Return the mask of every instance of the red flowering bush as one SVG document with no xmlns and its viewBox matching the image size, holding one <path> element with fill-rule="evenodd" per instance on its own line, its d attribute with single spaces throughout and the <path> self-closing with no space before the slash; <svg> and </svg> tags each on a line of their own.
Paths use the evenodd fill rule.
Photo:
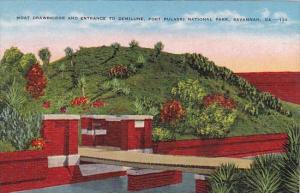
<svg viewBox="0 0 300 193">
<path fill-rule="evenodd" d="M 49 101 L 45 101 L 44 103 L 43 101 L 43 106 L 42 104 L 43 108 L 47 109 L 50 108 L 51 104 L 51 102 Z"/>
<path fill-rule="evenodd" d="M 67 106 L 62 106 L 60 109 L 61 114 L 62 113 L 66 113 L 67 111 Z"/>
<path fill-rule="evenodd" d="M 33 139 L 31 142 L 31 148 L 36 150 L 40 150 L 44 148 L 45 144 L 45 141 L 41 138 L 36 138 L 38 139 Z"/>
<path fill-rule="evenodd" d="M 122 65 L 118 65 L 116 66 L 115 66 L 110 69 L 109 76 L 112 77 L 121 78 L 128 77 L 129 73 L 129 71 L 127 67 Z"/>
<path fill-rule="evenodd" d="M 88 98 L 84 96 L 80 97 L 77 97 L 72 100 L 71 103 L 72 106 L 79 106 L 84 105 L 88 103 Z"/>
<path fill-rule="evenodd" d="M 92 103 L 92 107 L 99 108 L 104 106 L 105 104 L 103 101 L 97 100 Z"/>
<path fill-rule="evenodd" d="M 26 89 L 30 94 L 33 98 L 38 99 L 39 97 L 44 95 L 44 89 L 46 88 L 47 84 L 47 80 L 41 67 L 39 64 L 34 64 L 28 71 L 26 75 L 27 85 L 26 84 Z"/>
<path fill-rule="evenodd" d="M 171 123 L 175 123 L 181 119 L 185 116 L 185 112 L 183 108 L 181 103 L 180 102 L 176 100 L 172 100 L 165 103 L 162 108 L 160 113 L 160 117 L 163 123 L 164 122 Z"/>
<path fill-rule="evenodd" d="M 234 109 L 236 108 L 236 104 L 234 100 L 231 99 L 226 97 L 222 94 L 215 94 L 213 95 L 208 95 L 203 98 L 203 103 L 205 107 L 207 107 L 211 105 L 216 103 L 217 104 L 218 104 L 223 107 L 229 109 Z"/>
</svg>

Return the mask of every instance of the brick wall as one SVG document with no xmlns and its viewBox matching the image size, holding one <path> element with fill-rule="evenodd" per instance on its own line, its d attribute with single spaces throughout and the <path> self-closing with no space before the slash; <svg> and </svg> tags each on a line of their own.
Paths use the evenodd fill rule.
<svg viewBox="0 0 300 193">
<path fill-rule="evenodd" d="M 137 191 L 151 188 L 164 186 L 174 184 L 181 183 L 182 181 L 182 173 L 178 171 L 163 171 L 161 172 L 144 174 L 138 175 L 134 175 L 128 174 L 128 191 Z"/>
<path fill-rule="evenodd" d="M 136 115 L 138 116 L 128 115 L 121 116 L 103 115 L 83 115 L 81 119 L 81 129 L 87 129 L 91 132 L 89 134 L 83 133 L 82 136 L 82 145 L 89 146 L 93 146 L 97 145 L 118 147 L 123 150 L 138 149 L 152 148 L 152 116 L 144 116 Z M 97 123 L 101 124 L 100 128 L 106 131 L 106 133 L 102 135 L 93 135 L 93 132 L 91 130 L 93 126 L 92 125 Z M 139 126 L 136 121 L 140 122 L 142 126 Z"/>
<path fill-rule="evenodd" d="M 23 151 L 19 152 L 14 152 L 0 153 L 0 186 L 6 184 L 10 183 L 15 184 L 13 183 L 28 181 L 45 179 L 47 175 L 48 163 L 47 156 L 45 151 Z"/>
<path fill-rule="evenodd" d="M 0 153 L 0 193 L 6 193 L 16 191 L 33 189 L 59 185 L 86 181 L 126 175 L 125 171 L 110 172 L 106 173 L 87 176 L 82 176 L 78 165 L 79 161 L 78 148 L 78 122 L 80 117 L 77 115 L 44 115 L 41 132 L 42 132 L 42 136 L 46 142 L 44 150 L 38 151 L 23 151 L 4 153 Z"/>
<path fill-rule="evenodd" d="M 261 91 L 268 92 L 281 99 L 287 101 L 298 104 L 300 104 L 300 72 L 256 72 L 252 73 L 238 73 L 236 74 L 244 78 L 257 88 L 257 89 Z"/>
<path fill-rule="evenodd" d="M 261 135 L 256 135 L 236 137 L 231 137 L 220 139 L 204 139 L 190 140 L 186 140 L 167 142 L 162 142 L 154 143 L 153 148 L 153 152 L 163 154 L 182 155 L 202 156 L 217 157 L 246 157 L 269 153 L 279 153 L 284 151 L 284 146 L 287 141 L 287 134 L 263 134 Z"/>
<path fill-rule="evenodd" d="M 195 193 L 209 193 L 209 185 L 207 180 L 202 180 L 196 179 L 195 182 Z"/>
</svg>

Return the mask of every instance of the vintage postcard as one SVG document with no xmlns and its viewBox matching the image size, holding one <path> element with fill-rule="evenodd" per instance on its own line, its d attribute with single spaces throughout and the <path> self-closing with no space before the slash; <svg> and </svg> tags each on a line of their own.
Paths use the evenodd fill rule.
<svg viewBox="0 0 300 193">
<path fill-rule="evenodd" d="M 18 192 L 29 193 L 213 193 L 299 193 L 300 89 L 300 1 L 138 1 L 64 0 L 1 0 L 0 5 L 0 193 Z"/>
</svg>

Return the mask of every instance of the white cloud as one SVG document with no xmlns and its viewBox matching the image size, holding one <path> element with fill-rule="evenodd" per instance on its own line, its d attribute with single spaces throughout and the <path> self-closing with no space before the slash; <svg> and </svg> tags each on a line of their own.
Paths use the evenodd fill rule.
<svg viewBox="0 0 300 193">
<path fill-rule="evenodd" d="M 276 12 L 274 13 L 273 14 L 273 18 L 277 19 L 282 18 L 287 18 L 288 20 L 288 15 L 284 12 Z"/>
<path fill-rule="evenodd" d="M 264 18 L 266 18 L 270 16 L 270 12 L 268 8 L 264 8 L 261 12 L 261 16 Z"/>
</svg>

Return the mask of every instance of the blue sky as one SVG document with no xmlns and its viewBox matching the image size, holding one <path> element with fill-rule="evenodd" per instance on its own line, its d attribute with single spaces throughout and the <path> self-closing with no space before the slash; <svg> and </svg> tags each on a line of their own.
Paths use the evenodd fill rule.
<svg viewBox="0 0 300 193">
<path fill-rule="evenodd" d="M 62 57 L 65 46 L 71 46 L 76 49 L 82 46 L 91 46 L 108 45 L 117 41 L 126 46 L 131 39 L 136 39 L 143 47 L 152 47 L 155 42 L 162 40 L 165 44 L 165 51 L 178 53 L 193 52 L 199 52 L 209 57 L 221 65 L 226 66 L 236 71 L 258 71 L 264 69 L 271 71 L 287 70 L 296 71 L 300 70 L 300 17 L 300 2 L 292 1 L 172 1 L 111 1 L 89 0 L 83 1 L 77 0 L 73 1 L 67 0 L 1 0 L 0 5 L 0 58 L 6 49 L 12 46 L 18 46 L 22 51 L 37 53 L 41 47 L 49 47 L 52 51 L 52 60 Z M 187 17 L 210 17 L 214 20 L 217 17 L 239 18 L 256 17 L 260 18 L 263 22 L 180 22 L 126 21 L 65 21 L 17 20 L 16 16 L 75 16 L 79 17 L 86 16 L 144 17 L 147 21 L 148 17 Z M 266 16 L 274 19 L 286 18 L 287 22 L 281 23 L 277 21 L 269 22 L 264 22 Z"/>
<path fill-rule="evenodd" d="M 36 15 L 40 15 L 44 13 L 50 13 L 56 15 L 68 15 L 75 13 L 90 16 L 143 16 L 146 18 L 151 16 L 170 17 L 181 17 L 190 14 L 194 14 L 200 16 L 206 15 L 210 13 L 210 15 L 221 15 L 225 11 L 229 12 L 224 16 L 233 16 L 233 14 L 245 17 L 258 17 L 262 18 L 262 14 L 269 14 L 270 17 L 274 17 L 274 15 L 286 15 L 290 22 L 287 24 L 274 26 L 263 22 L 264 28 L 261 30 L 254 27 L 257 23 L 252 23 L 232 29 L 232 26 L 228 27 L 224 25 L 220 26 L 215 23 L 199 23 L 195 22 L 188 25 L 185 27 L 190 27 L 207 26 L 206 31 L 222 32 L 231 30 L 253 33 L 298 33 L 300 29 L 299 21 L 300 19 L 300 2 L 274 1 L 265 1 L 261 2 L 255 1 L 227 1 L 229 2 L 217 1 L 213 2 L 207 1 L 124 1 L 54 1 L 20 0 L 10 1 L 5 0 L 0 2 L 0 10 L 1 18 L 11 22 L 16 22 L 15 19 L 16 15 L 25 15 L 29 13 Z M 144 30 L 148 31 L 155 30 L 161 30 L 160 27 L 139 28 L 136 26 L 137 30 Z M 100 28 L 104 26 L 95 24 L 90 26 L 96 28 Z M 113 29 L 115 26 L 110 23 L 107 27 Z M 5 28 L 1 30 L 11 30 L 11 28 Z M 126 29 L 128 26 L 124 25 L 122 29 Z M 130 30 L 135 28 L 130 26 Z M 120 28 L 120 24 L 116 27 Z M 48 23 L 49 29 L 51 27 Z"/>
</svg>

